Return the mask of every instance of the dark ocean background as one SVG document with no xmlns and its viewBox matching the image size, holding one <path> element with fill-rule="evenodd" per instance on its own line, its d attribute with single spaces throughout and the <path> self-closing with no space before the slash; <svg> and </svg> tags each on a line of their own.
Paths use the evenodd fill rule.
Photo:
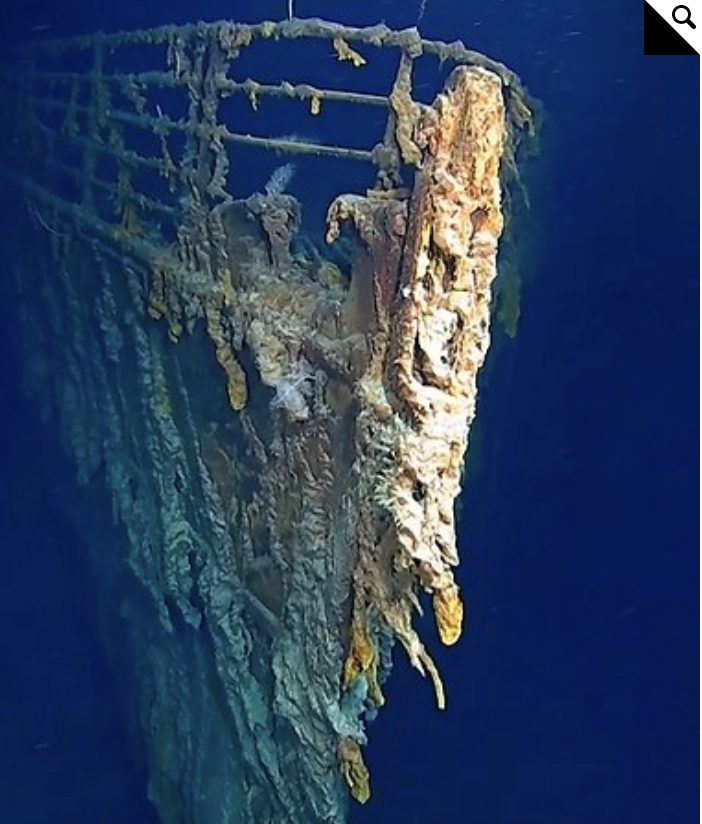
<svg viewBox="0 0 702 824">
<path fill-rule="evenodd" d="M 525 289 L 519 331 L 515 342 L 503 341 L 484 375 L 477 448 L 463 505 L 460 578 L 468 603 L 468 627 L 459 646 L 438 653 L 448 692 L 448 711 L 436 712 L 430 687 L 398 656 L 386 707 L 371 727 L 368 755 L 375 794 L 367 807 L 353 809 L 356 824 L 625 824 L 686 824 L 698 821 L 699 731 L 699 473 L 699 58 L 643 55 L 643 4 L 549 0 L 488 0 L 482 4 L 428 0 L 420 27 L 427 37 L 462 41 L 508 64 L 545 108 L 541 156 L 531 173 L 533 210 L 524 244 Z M 0 824 L 150 824 L 156 820 L 146 798 L 146 778 L 133 762 L 95 618 L 91 573 L 79 532 L 61 515 L 61 506 L 74 495 L 72 467 L 59 453 L 19 388 L 18 354 L 11 343 L 12 305 L 0 311 L 0 552 Z M 17 39 L 229 17 L 249 21 L 284 18 L 286 1 L 144 0 L 102 5 L 94 0 L 2 2 L 0 28 L 3 47 Z M 295 0 L 298 16 L 326 16 L 351 24 L 414 25 L 419 13 L 419 2 Z M 356 122 L 344 124 L 352 146 Z"/>
</svg>

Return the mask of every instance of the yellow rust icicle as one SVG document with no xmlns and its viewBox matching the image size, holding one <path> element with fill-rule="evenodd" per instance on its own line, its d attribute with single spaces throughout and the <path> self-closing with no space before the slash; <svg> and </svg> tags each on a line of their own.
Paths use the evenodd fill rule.
<svg viewBox="0 0 702 824">
<path fill-rule="evenodd" d="M 220 321 L 220 311 L 216 306 L 209 305 L 205 308 L 208 332 L 215 346 L 215 354 L 218 362 L 226 374 L 227 380 L 227 392 L 230 405 L 233 410 L 238 412 L 245 408 L 248 395 L 247 385 L 245 372 L 236 358 L 233 348 L 224 338 Z"/>
<path fill-rule="evenodd" d="M 346 687 L 359 675 L 367 671 L 371 666 L 373 660 L 374 654 L 370 641 L 364 628 L 354 621 L 352 627 L 352 637 L 349 652 L 345 663 L 343 684 Z"/>
<path fill-rule="evenodd" d="M 360 620 L 354 619 L 351 630 L 351 639 L 349 651 L 344 665 L 343 684 L 344 688 L 348 688 L 358 676 L 363 676 L 366 680 L 368 691 L 368 698 L 376 707 L 384 706 L 385 699 L 378 681 L 378 656 L 366 628 Z"/>
<path fill-rule="evenodd" d="M 363 56 L 350 47 L 348 43 L 341 37 L 338 37 L 333 39 L 333 44 L 338 60 L 351 62 L 355 68 L 358 68 L 365 65 L 367 61 Z"/>
<path fill-rule="evenodd" d="M 339 755 L 341 763 L 341 770 L 353 798 L 361 804 L 365 804 L 369 799 L 371 794 L 369 772 L 364 762 L 360 746 L 354 739 L 344 736 L 339 743 Z"/>
<path fill-rule="evenodd" d="M 438 632 L 442 642 L 448 646 L 452 645 L 457 642 L 461 635 L 463 618 L 463 605 L 458 588 L 454 583 L 445 588 L 435 591 L 432 598 L 432 604 Z"/>
</svg>

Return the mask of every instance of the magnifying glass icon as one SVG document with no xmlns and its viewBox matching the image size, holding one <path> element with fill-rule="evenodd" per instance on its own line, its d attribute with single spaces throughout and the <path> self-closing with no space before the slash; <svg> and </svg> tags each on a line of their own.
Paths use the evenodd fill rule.
<svg viewBox="0 0 702 824">
<path fill-rule="evenodd" d="M 688 24 L 691 28 L 696 29 L 696 26 L 691 19 L 691 12 L 688 6 L 684 5 L 677 5 L 672 12 L 672 17 L 675 22 L 680 25 Z"/>
</svg>

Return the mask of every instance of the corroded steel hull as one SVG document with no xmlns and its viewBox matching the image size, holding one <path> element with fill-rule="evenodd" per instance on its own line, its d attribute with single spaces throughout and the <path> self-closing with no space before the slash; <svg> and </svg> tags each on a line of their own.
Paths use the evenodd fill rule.
<svg viewBox="0 0 702 824">
<path fill-rule="evenodd" d="M 524 92 L 507 69 L 460 46 L 424 42 L 414 30 L 348 29 L 319 20 L 245 26 L 223 23 L 113 35 L 28 47 L 14 85 L 16 110 L 6 134 L 6 176 L 15 183 L 25 219 L 23 246 L 14 253 L 28 387 L 56 421 L 91 501 L 110 496 L 115 528 L 92 538 L 94 563 L 114 614 L 110 632 L 121 639 L 117 663 L 127 670 L 149 766 L 150 793 L 164 822 L 191 824 L 339 824 L 345 820 L 348 795 L 363 803 L 371 793 L 363 755 L 366 721 L 382 704 L 392 645 L 398 639 L 416 668 L 431 677 L 439 707 L 446 703 L 440 675 L 411 621 L 423 592 L 429 595 L 441 641 L 453 645 L 461 633 L 463 607 L 453 572 L 458 560 L 453 512 L 476 401 L 476 378 L 489 346 L 491 293 L 503 220 L 502 181 L 530 115 Z M 375 186 L 360 194 L 339 193 L 327 211 L 327 249 L 309 238 L 300 201 L 284 190 L 293 172 L 281 166 L 262 191 L 235 198 L 229 191 L 238 146 L 375 164 Z M 385 108 L 388 120 L 376 146 L 365 149 L 240 133 L 218 116 L 221 102 L 232 95 L 295 99 L 317 116 L 330 103 Z M 236 75 L 237 58 L 255 42 L 285 39 L 323 39 L 350 71 L 372 61 L 373 49 L 393 50 L 400 58 L 393 85 L 385 94 L 255 82 Z M 428 55 L 457 64 L 431 105 L 412 98 L 412 65 Z M 166 70 L 120 71 L 120 50 L 132 45 L 166 56 Z M 183 95 L 182 116 L 164 111 L 153 95 L 164 88 Z M 151 152 L 133 135 L 148 133 Z M 85 65 L 67 71 L 68 56 Z M 183 138 L 178 155 L 170 138 Z"/>
</svg>

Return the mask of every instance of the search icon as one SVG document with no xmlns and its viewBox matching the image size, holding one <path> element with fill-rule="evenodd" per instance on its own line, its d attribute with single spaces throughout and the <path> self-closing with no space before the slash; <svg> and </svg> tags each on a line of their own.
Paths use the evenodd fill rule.
<svg viewBox="0 0 702 824">
<path fill-rule="evenodd" d="M 688 6 L 684 5 L 677 5 L 672 12 L 672 17 L 675 22 L 680 25 L 688 24 L 693 30 L 697 27 L 691 19 L 691 12 Z M 679 11 L 683 12 L 681 16 L 677 14 Z"/>
</svg>

